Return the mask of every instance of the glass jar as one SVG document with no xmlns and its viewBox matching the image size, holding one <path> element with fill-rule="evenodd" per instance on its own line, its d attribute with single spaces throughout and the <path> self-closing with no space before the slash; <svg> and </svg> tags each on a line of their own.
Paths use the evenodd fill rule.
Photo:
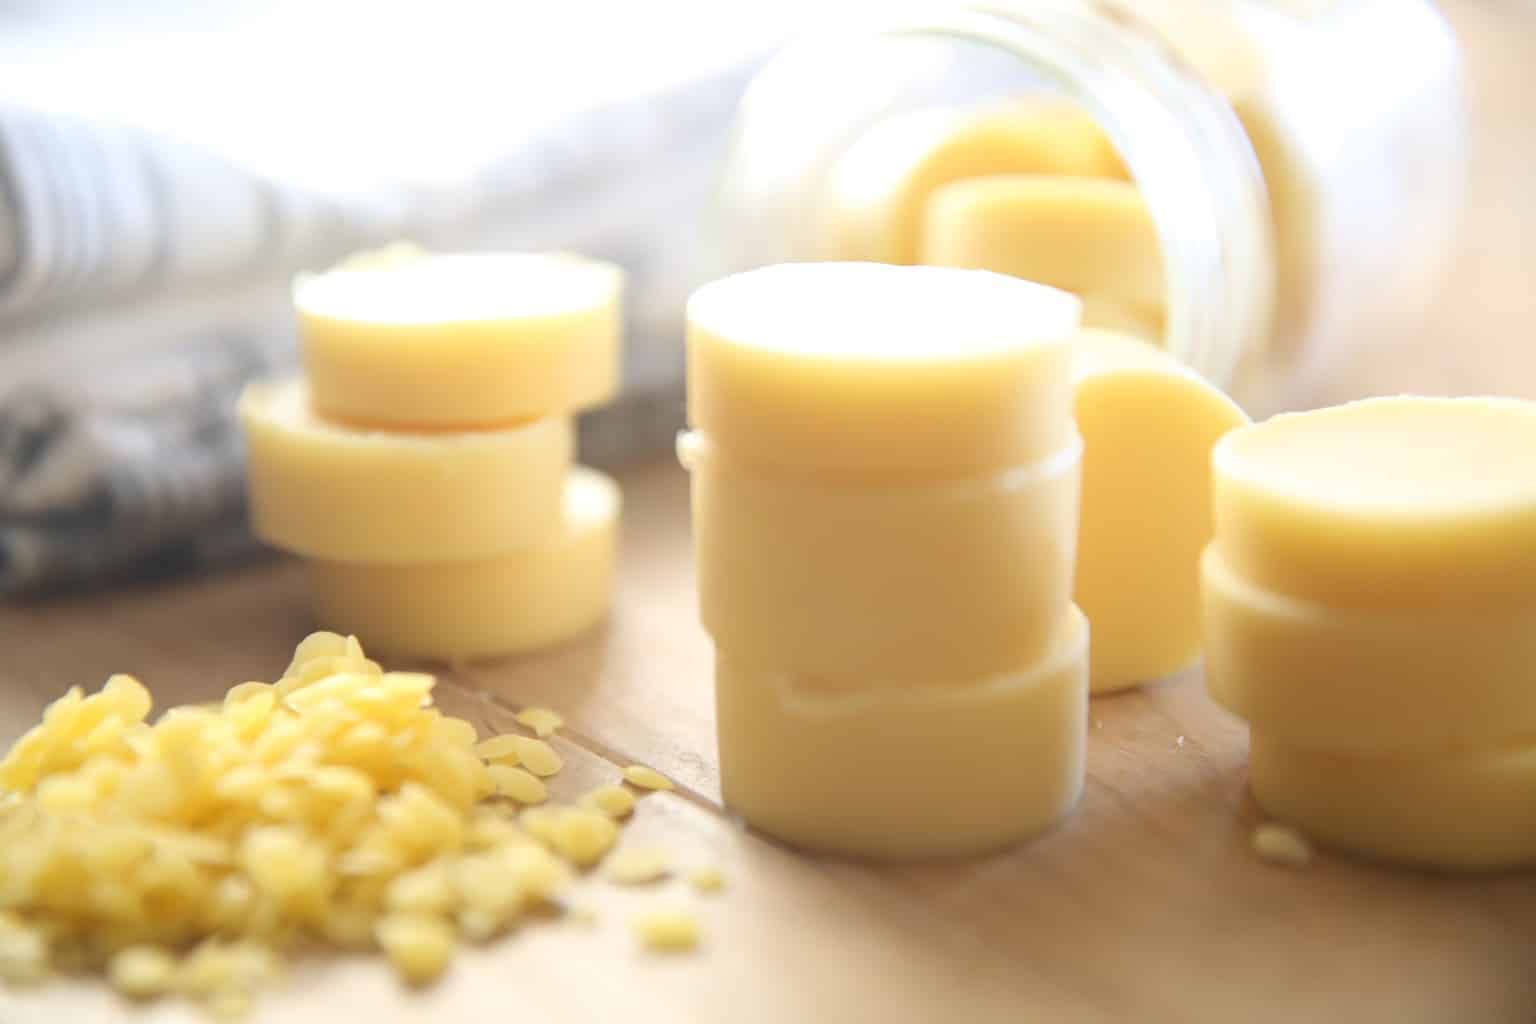
<svg viewBox="0 0 1536 1024">
<path fill-rule="evenodd" d="M 759 73 L 740 106 L 706 249 L 711 275 L 786 260 L 834 257 L 822 244 L 832 174 L 840 157 L 872 127 L 906 111 L 986 105 L 1035 94 L 1052 94 L 1079 106 L 1099 124 L 1139 189 L 1157 229 L 1166 285 L 1164 343 L 1172 353 L 1233 393 L 1255 415 L 1306 404 L 1335 357 L 1352 346 L 1387 341 L 1414 323 L 1434 289 L 1458 222 L 1465 154 L 1458 51 L 1450 28 L 1427 0 L 1020 0 L 945 4 L 833 27 L 787 50 Z"/>
</svg>

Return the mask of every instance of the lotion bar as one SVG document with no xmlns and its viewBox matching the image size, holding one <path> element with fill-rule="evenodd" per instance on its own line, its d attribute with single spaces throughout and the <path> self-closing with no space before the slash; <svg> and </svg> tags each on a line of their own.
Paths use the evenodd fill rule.
<svg viewBox="0 0 1536 1024">
<path fill-rule="evenodd" d="M 976 854 L 993 850 L 1042 832 L 1066 814 L 1076 802 L 1083 784 L 1086 729 L 1088 627 L 1083 616 L 1072 611 L 1048 655 L 1030 668 L 961 686 L 899 689 L 839 695 L 805 691 L 793 675 L 738 660 L 726 649 L 717 652 L 716 689 L 722 788 L 725 804 L 762 831 L 807 849 L 864 857 L 889 858 Z"/>
<path fill-rule="evenodd" d="M 550 418 L 507 429 L 454 433 L 402 434 L 343 426 L 320 419 L 311 409 L 303 381 L 251 385 L 238 403 L 248 448 L 250 508 L 254 529 L 267 542 L 295 553 L 331 561 L 404 564 L 480 558 L 541 543 L 558 534 L 566 472 L 573 452 L 573 430 L 568 418 Z"/>
<path fill-rule="evenodd" d="M 1241 575 L 1226 561 L 1219 542 L 1205 554 L 1202 566 L 1206 685 L 1213 699 L 1279 742 L 1344 752 L 1377 753 L 1492 745 L 1536 736 L 1536 603 L 1482 608 L 1467 606 L 1371 609 L 1331 607 L 1265 590 Z"/>
<path fill-rule="evenodd" d="M 980 477 L 1054 457 L 1074 444 L 1070 341 L 1078 326 L 1080 303 L 1056 289 L 982 271 L 853 263 L 802 263 L 772 266 L 721 279 L 699 289 L 688 302 L 688 408 L 690 423 L 735 461 L 780 475 L 852 483 L 931 482 Z"/>
<path fill-rule="evenodd" d="M 1228 565 L 1255 585 L 1336 608 L 1500 607 L 1507 604 L 1536 604 L 1536 404 L 1511 399 L 1394 397 L 1368 400 L 1316 411 L 1281 416 L 1225 437 L 1213 451 L 1217 543 Z"/>
<path fill-rule="evenodd" d="M 844 690 L 917 684 L 940 686 L 1008 672 L 1039 659 L 1057 636 L 1070 605 L 1082 450 L 1077 440 L 1048 460 L 993 476 L 955 483 L 854 488 L 771 478 L 744 468 L 707 440 L 690 434 L 680 444 L 680 457 L 692 470 L 692 500 L 701 619 L 719 648 L 743 663 L 771 665 L 798 677 L 801 690 Z"/>
<path fill-rule="evenodd" d="M 1060 288 L 1083 297 L 1142 309 L 1161 310 L 1167 301 L 1157 229 L 1136 186 L 1126 181 L 1048 175 L 981 176 L 936 189 L 926 205 L 921 263 L 987 269 Z"/>
<path fill-rule="evenodd" d="M 1018 173 L 1125 178 L 1125 168 L 1103 132 L 1085 111 L 1067 102 L 1036 99 L 1011 101 L 978 111 L 933 108 L 889 116 L 873 125 L 838 158 L 828 177 L 828 197 L 821 243 L 825 258 L 907 264 L 921 261 L 923 211 L 932 191 L 950 182 L 985 175 Z"/>
<path fill-rule="evenodd" d="M 613 265 L 564 254 L 482 253 L 438 254 L 392 249 L 379 259 L 355 259 L 326 273 L 299 279 L 294 289 L 304 360 L 315 407 L 328 418 L 393 429 L 481 429 L 574 412 L 603 402 L 615 393 L 619 372 L 623 272 Z"/>
<path fill-rule="evenodd" d="M 1091 677 L 1093 692 L 1114 691 L 1172 674 L 1197 660 L 1201 647 L 1200 556 L 1212 536 L 1210 452 L 1219 437 L 1248 421 L 1243 411 L 1222 392 L 1165 353 L 1139 340 L 1104 331 L 1084 330 L 1076 340 L 1076 420 L 1084 441 L 1081 508 L 1074 599 L 1092 624 Z"/>
<path fill-rule="evenodd" d="M 1255 727 L 1252 733 L 1249 776 L 1253 795 L 1264 811 L 1324 844 L 1369 857 L 1422 866 L 1456 870 L 1494 870 L 1536 865 L 1536 746 L 1523 745 L 1417 757 L 1362 757 L 1294 748 Z"/>
<path fill-rule="evenodd" d="M 453 660 L 516 653 L 556 644 L 583 631 L 603 617 L 611 603 L 621 498 L 616 483 L 598 471 L 576 466 L 566 478 L 558 536 L 540 544 L 479 560 L 410 565 L 380 565 L 314 561 L 310 568 L 314 605 L 322 628 L 359 637 L 367 646 L 395 654 Z"/>
</svg>

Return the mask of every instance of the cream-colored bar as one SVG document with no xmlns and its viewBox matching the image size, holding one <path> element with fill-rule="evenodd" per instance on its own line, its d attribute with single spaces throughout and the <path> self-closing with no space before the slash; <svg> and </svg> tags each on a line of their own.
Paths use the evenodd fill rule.
<svg viewBox="0 0 1536 1024">
<path fill-rule="evenodd" d="M 1105 331 L 1085 330 L 1076 339 L 1076 418 L 1083 441 L 1082 493 L 1074 599 L 1092 624 L 1091 679 L 1094 693 L 1117 690 L 1170 675 L 1196 661 L 1201 645 L 1199 558 L 1212 536 L 1210 452 L 1219 437 L 1248 421 L 1241 409 L 1218 389 L 1162 351 L 1142 341 Z"/>
<path fill-rule="evenodd" d="M 1426 398 L 1401 396 L 1366 400 L 1332 408 L 1280 416 L 1226 436 L 1213 451 L 1217 543 L 1229 565 L 1255 585 L 1335 607 L 1408 608 L 1536 604 L 1536 403 L 1494 398 Z"/>
<path fill-rule="evenodd" d="M 1205 681 L 1213 699 L 1277 741 L 1320 749 L 1366 753 L 1409 752 L 1488 746 L 1536 737 L 1536 604 L 1491 607 L 1453 606 L 1419 610 L 1335 608 L 1266 591 L 1241 576 L 1214 545 L 1202 559 Z"/>
<path fill-rule="evenodd" d="M 935 189 L 926 205 L 921 262 L 934 265 L 987 269 L 1056 287 L 1098 302 L 1162 311 L 1167 298 L 1157 229 L 1137 187 L 1126 181 L 1046 175 L 980 176 Z"/>
<path fill-rule="evenodd" d="M 1522 745 L 1411 758 L 1364 757 L 1320 752 L 1290 746 L 1255 727 L 1252 733 L 1249 778 L 1254 798 L 1268 814 L 1328 846 L 1375 859 L 1457 871 L 1508 869 L 1536 864 L 1536 746 Z"/>
<path fill-rule="evenodd" d="M 698 289 L 688 304 L 688 398 L 690 423 L 733 459 L 780 475 L 845 482 L 932 482 L 982 476 L 1052 457 L 1072 444 L 1070 341 L 1078 325 L 1080 303 L 1061 291 L 983 271 L 852 263 L 803 263 L 772 266 L 725 278 Z"/>
<path fill-rule="evenodd" d="M 1126 178 L 1125 167 L 1100 128 L 1083 109 L 1063 101 L 1037 98 L 1010 101 L 978 110 L 926 109 L 892 115 L 874 124 L 839 156 L 828 177 L 820 242 L 822 258 L 908 264 L 921 261 L 923 210 L 931 193 L 949 182 L 991 174 L 1052 174 L 1091 177 Z"/>
<path fill-rule="evenodd" d="M 1050 654 L 1033 666 L 971 684 L 838 695 L 806 692 L 791 674 L 737 660 L 728 649 L 717 652 L 716 685 L 722 791 L 726 805 L 761 831 L 810 850 L 882 859 L 978 854 L 1038 835 L 1063 817 L 1077 801 L 1084 779 L 1088 629 L 1084 617 L 1073 612 Z"/>
<path fill-rule="evenodd" d="M 871 489 L 802 482 L 763 475 L 735 463 L 723 449 L 695 435 L 683 438 L 679 454 L 692 471 L 692 506 L 701 619 L 720 649 L 744 663 L 769 665 L 800 677 L 802 689 L 853 690 L 919 684 L 942 686 L 1013 671 L 1040 658 L 1058 635 L 1071 599 L 1082 446 L 1075 440 L 1049 459 L 1002 474 L 956 483 Z"/>
<path fill-rule="evenodd" d="M 615 481 L 597 471 L 576 466 L 566 480 L 559 534 L 544 543 L 480 560 L 397 566 L 314 561 L 309 570 L 317 619 L 323 628 L 358 637 L 372 649 L 402 655 L 452 660 L 519 653 L 558 644 L 591 627 L 607 613 L 612 599 L 621 496 Z"/>
<path fill-rule="evenodd" d="M 613 265 L 565 254 L 491 253 L 436 254 L 393 248 L 377 259 L 356 258 L 326 273 L 301 278 L 294 287 L 304 361 L 315 407 L 328 418 L 390 429 L 484 429 L 574 412 L 610 399 L 619 381 L 623 271 Z"/>
<path fill-rule="evenodd" d="M 238 404 L 248 449 L 250 511 L 256 534 L 276 547 L 330 561 L 403 564 L 482 558 L 544 542 L 559 534 L 564 483 L 574 447 L 572 426 L 567 418 L 551 418 L 508 429 L 456 433 L 404 434 L 349 427 L 323 421 L 311 410 L 303 381 L 251 385 Z"/>
</svg>

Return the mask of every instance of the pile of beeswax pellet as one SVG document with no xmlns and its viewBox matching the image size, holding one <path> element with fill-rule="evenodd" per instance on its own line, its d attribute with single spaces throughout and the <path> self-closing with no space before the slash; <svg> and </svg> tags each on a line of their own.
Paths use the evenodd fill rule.
<svg viewBox="0 0 1536 1024">
<path fill-rule="evenodd" d="M 382 671 L 352 638 L 319 632 L 301 642 L 289 668 L 276 683 L 245 682 L 230 689 L 221 704 L 170 708 L 151 724 L 149 690 L 129 676 L 114 676 L 94 695 L 69 690 L 0 762 L 0 978 L 13 983 L 37 981 L 56 971 L 102 971 L 121 993 L 138 999 L 178 993 L 224 1015 L 238 1013 L 275 977 L 283 954 L 301 942 L 383 952 L 407 982 L 426 983 L 442 972 L 460 941 L 489 941 L 535 906 L 560 907 L 553 899 L 575 869 L 598 863 L 614 846 L 635 795 L 608 784 L 570 808 L 545 804 L 544 778 L 561 770 L 561 758 L 544 740 L 516 734 L 479 739 L 473 726 L 433 707 L 431 675 Z M 560 724 L 558 716 L 538 708 L 519 719 L 545 736 Z"/>
</svg>

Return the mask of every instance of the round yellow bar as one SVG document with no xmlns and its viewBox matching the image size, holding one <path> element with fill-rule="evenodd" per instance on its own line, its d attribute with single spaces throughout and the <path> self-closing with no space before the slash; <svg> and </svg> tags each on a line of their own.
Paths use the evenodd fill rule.
<svg viewBox="0 0 1536 1024">
<path fill-rule="evenodd" d="M 250 510 L 255 533 L 270 544 L 305 556 L 338 561 L 402 564 L 481 558 L 543 542 L 559 533 L 565 474 L 574 448 L 572 425 L 567 418 L 551 418 L 508 429 L 457 433 L 400 434 L 342 426 L 322 420 L 311 410 L 303 381 L 251 385 L 238 403 L 248 449 Z"/>
<path fill-rule="evenodd" d="M 1083 441 L 1082 492 L 1074 599 L 1092 624 L 1091 677 L 1093 692 L 1109 692 L 1170 675 L 1192 664 L 1201 652 L 1200 557 L 1212 536 L 1210 451 L 1221 435 L 1247 422 L 1244 412 L 1222 392 L 1160 350 L 1140 340 L 1105 331 L 1082 331 L 1076 343 L 1076 419 Z"/>
<path fill-rule="evenodd" d="M 1060 101 L 1032 99 L 1011 101 L 978 110 L 926 109 L 892 115 L 875 123 L 839 157 L 829 173 L 820 216 L 822 224 L 819 245 L 823 258 L 909 264 L 921 262 L 924 207 L 933 191 L 953 181 L 997 174 L 1045 174 L 1126 179 L 1126 169 L 1105 135 L 1089 115 L 1079 107 Z"/>
<path fill-rule="evenodd" d="M 875 490 L 779 480 L 743 469 L 706 442 L 686 438 L 681 454 L 692 469 L 692 507 L 701 620 L 719 648 L 748 663 L 770 665 L 802 677 L 802 687 L 847 690 L 919 684 L 939 686 L 1009 672 L 1042 656 L 1058 634 L 1070 602 L 1077 517 L 1081 446 L 1076 440 L 1050 460 L 1003 475 L 955 484 Z"/>
<path fill-rule="evenodd" d="M 1154 222 L 1138 189 L 1131 182 L 1045 175 L 1014 175 L 976 178 L 952 183 L 934 192 L 926 206 L 922 262 L 933 265 L 988 269 L 1060 288 L 1083 297 L 1143 309 L 1160 310 L 1167 304 L 1160 245 Z"/>
<path fill-rule="evenodd" d="M 1072 442 L 1070 339 L 1078 326 L 1079 301 L 1053 289 L 982 271 L 847 263 L 803 263 L 772 266 L 721 279 L 696 291 L 688 305 L 688 395 L 690 423 L 736 460 L 785 475 L 849 482 L 929 482 L 979 476 L 1038 461 L 1060 452 Z"/>
<path fill-rule="evenodd" d="M 756 828 L 795 845 L 823 852 L 884 859 L 980 854 L 1030 838 L 1051 827 L 1075 805 L 1084 780 L 1088 629 L 1082 616 L 1073 611 L 1049 655 L 1030 668 L 968 685 L 837 695 L 805 692 L 792 675 L 739 660 L 723 648 L 717 652 L 716 693 L 722 792 L 726 805 Z"/>
<path fill-rule="evenodd" d="M 1412 865 L 1458 871 L 1497 870 L 1536 865 L 1536 745 L 1480 750 L 1417 758 L 1370 758 L 1312 751 L 1289 746 L 1255 729 L 1251 741 L 1249 784 L 1257 803 L 1269 814 L 1323 844 L 1366 857 Z"/>
<path fill-rule="evenodd" d="M 604 617 L 611 603 L 621 501 L 616 482 L 596 471 L 576 466 L 566 480 L 560 533 L 550 541 L 487 559 L 402 566 L 352 564 L 323 561 L 311 562 L 310 578 L 317 619 L 323 628 L 359 637 L 369 648 L 400 655 L 454 660 L 519 653 L 554 645 L 581 633 Z"/>
<path fill-rule="evenodd" d="M 612 265 L 564 254 L 487 253 L 407 254 L 398 257 L 352 261 L 324 274 L 300 278 L 294 289 L 305 366 L 315 406 L 325 417 L 392 429 L 482 429 L 570 413 L 608 400 L 619 381 L 623 271 Z"/>
<path fill-rule="evenodd" d="M 1261 589 L 1240 576 L 1214 545 L 1202 559 L 1206 687 L 1215 701 L 1278 740 L 1312 748 L 1367 753 L 1407 752 L 1483 746 L 1536 736 L 1536 604 L 1489 609 L 1457 607 L 1413 611 L 1330 608 Z"/>
<path fill-rule="evenodd" d="M 1229 564 L 1256 585 L 1334 606 L 1415 608 L 1536 602 L 1536 404 L 1511 399 L 1394 397 L 1367 400 L 1317 411 L 1281 416 L 1227 436 L 1214 450 L 1216 540 Z"/>
</svg>

